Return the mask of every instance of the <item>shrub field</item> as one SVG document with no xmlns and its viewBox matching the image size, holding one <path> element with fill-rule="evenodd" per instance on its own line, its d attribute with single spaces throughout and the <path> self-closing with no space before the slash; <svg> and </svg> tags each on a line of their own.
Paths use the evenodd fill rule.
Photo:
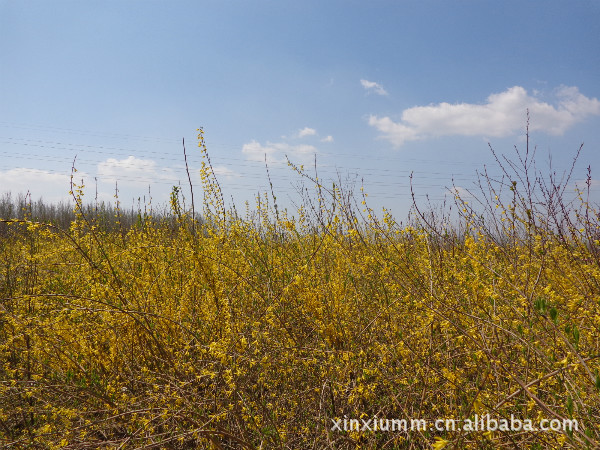
<svg viewBox="0 0 600 450">
<path fill-rule="evenodd" d="M 172 191 L 170 216 L 155 219 L 143 213 L 128 227 L 103 227 L 83 205 L 82 186 L 72 185 L 76 213 L 68 227 L 28 218 L 4 218 L 0 224 L 0 444 L 3 448 L 234 449 L 511 449 L 600 448 L 600 222 L 598 212 L 588 201 L 586 187 L 574 193 L 570 176 L 542 175 L 535 168 L 529 149 L 517 153 L 519 164 L 497 157 L 505 176 L 496 180 L 482 173 L 479 192 L 472 196 L 456 195 L 453 212 L 431 213 L 415 205 L 406 224 L 399 224 L 389 213 L 370 210 L 365 194 L 354 196 L 342 186 L 324 182 L 292 164 L 290 171 L 304 181 L 306 187 L 300 208 L 292 214 L 278 209 L 274 193 L 267 193 L 243 213 L 226 207 L 200 132 L 199 143 L 204 155 L 202 200 L 184 207 L 179 190 Z"/>
</svg>

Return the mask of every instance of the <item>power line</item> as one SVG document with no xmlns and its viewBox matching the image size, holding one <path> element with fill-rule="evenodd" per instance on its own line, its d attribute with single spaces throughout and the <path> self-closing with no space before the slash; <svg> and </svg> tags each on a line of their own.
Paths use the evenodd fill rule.
<svg viewBox="0 0 600 450">
<path fill-rule="evenodd" d="M 334 169 L 344 171 L 356 170 L 356 173 L 345 173 L 349 175 L 363 176 L 370 173 L 383 173 L 377 176 L 397 176 L 402 173 L 407 176 L 413 173 L 419 174 L 423 178 L 429 178 L 433 175 L 437 180 L 439 175 L 448 176 L 448 173 L 427 171 L 421 174 L 419 171 L 414 171 L 398 169 L 390 169 L 367 167 L 345 167 L 337 165 L 318 165 L 318 170 L 329 169 Z M 77 144 L 69 144 L 37 140 L 28 140 L 35 143 L 5 141 L 0 141 L 0 144 L 20 145 L 28 147 L 45 148 L 63 150 L 69 150 L 74 152 L 82 150 L 74 147 L 82 147 L 92 149 L 110 149 L 130 152 L 133 150 L 124 148 L 95 146 L 89 145 L 81 146 Z M 39 159 L 56 162 L 72 162 L 72 158 L 52 156 L 41 154 L 37 154 L 17 155 L 12 152 L 0 152 L 8 158 Z M 238 161 L 245 165 L 252 164 L 261 168 L 264 167 L 264 163 L 238 158 L 212 157 L 210 158 L 217 162 L 221 160 L 232 161 Z M 78 162 L 84 162 L 92 164 L 106 162 L 98 159 L 79 159 Z M 118 156 L 123 156 L 122 154 L 111 152 L 100 151 L 94 150 L 93 154 L 100 154 Z M 471 179 L 467 174 L 461 173 L 453 173 L 453 177 L 460 176 L 469 178 L 462 178 L 463 182 Z M 156 156 L 151 160 L 172 161 L 172 158 L 167 158 L 163 156 Z M 148 151 L 144 155 L 148 154 L 159 155 L 164 155 L 164 153 Z M 125 167 L 130 165 L 120 160 L 119 167 Z M 273 166 L 287 166 L 287 164 L 269 164 Z M 39 143 L 41 142 L 54 145 L 44 145 Z M 131 167 L 136 167 L 132 163 Z"/>
<path fill-rule="evenodd" d="M 335 163 L 322 163 L 332 158 L 349 160 L 374 160 L 371 156 L 319 151 L 317 155 L 317 170 L 321 180 L 341 178 L 343 182 L 359 185 L 364 184 L 370 195 L 379 199 L 394 199 L 411 196 L 409 177 L 413 173 L 412 184 L 417 190 L 422 189 L 446 191 L 447 186 L 440 181 L 446 178 L 448 182 L 473 182 L 476 178 L 476 173 L 471 174 L 422 170 L 414 170 L 389 168 L 390 163 L 410 163 L 431 165 L 432 161 L 424 159 L 399 157 L 378 158 L 378 162 L 385 162 L 389 167 L 345 167 Z M 98 173 L 94 177 L 103 182 L 113 182 L 120 179 L 123 184 L 147 184 L 172 185 L 181 183 L 184 178 L 183 161 L 180 167 L 141 167 L 137 161 L 127 162 L 127 158 L 118 160 L 116 164 L 106 159 L 93 157 L 98 155 L 124 157 L 123 153 L 147 161 L 173 163 L 173 158 L 166 156 L 166 152 L 128 148 L 127 147 L 83 144 L 36 139 L 4 136 L 0 144 L 82 153 L 88 157 L 77 159 L 78 165 L 96 165 L 111 171 L 134 169 L 136 174 L 126 173 L 121 177 L 117 174 Z M 264 175 L 252 173 L 247 169 L 264 170 L 265 163 L 240 157 L 220 156 L 219 149 L 241 149 L 236 146 L 216 144 L 211 154 L 213 166 L 222 165 L 231 172 L 216 175 L 228 190 L 253 190 L 261 192 L 270 190 Z M 38 130 L 107 138 L 136 139 L 156 143 L 166 143 L 181 146 L 179 139 L 172 139 L 94 132 L 62 128 L 13 124 L 0 121 L 0 127 L 18 129 Z M 71 165 L 73 158 L 38 152 L 18 155 L 14 152 L 2 151 L 3 158 L 37 160 Z M 271 176 L 279 193 L 291 192 L 289 177 L 272 170 Z M 21 172 L 38 173 L 70 174 L 48 169 L 18 168 Z M 446 166 L 461 164 L 462 168 L 467 165 L 480 166 L 479 164 L 454 161 L 435 161 Z M 283 168 L 288 166 L 285 161 L 269 161 L 270 168 Z M 200 164 L 199 154 L 191 153 L 190 158 L 192 164 Z M 263 182 L 256 184 L 244 183 L 240 180 L 258 180 Z M 146 175 L 135 175 L 144 170 L 151 172 Z M 436 194 L 431 199 L 444 199 Z M 15 170 L 4 166 L 5 171 Z M 428 194 L 417 194 L 419 198 Z M 433 179 L 440 183 L 430 183 Z M 303 179 L 300 175 L 297 182 Z M 306 164 L 310 170 L 311 164 Z"/>
<path fill-rule="evenodd" d="M 161 142 L 174 142 L 172 143 L 180 142 L 180 138 L 166 138 L 146 136 L 103 132 L 87 130 L 81 130 L 40 125 L 22 124 L 0 121 L 0 127 L 12 129 L 21 129 L 57 132 L 67 134 L 73 134 L 96 137 L 119 138 L 123 138 Z"/>
</svg>

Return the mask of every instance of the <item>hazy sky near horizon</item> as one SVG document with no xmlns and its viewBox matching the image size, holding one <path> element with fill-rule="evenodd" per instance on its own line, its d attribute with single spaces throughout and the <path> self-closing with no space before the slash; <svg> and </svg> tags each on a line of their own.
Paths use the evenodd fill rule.
<svg viewBox="0 0 600 450">
<path fill-rule="evenodd" d="M 68 198 L 69 176 L 76 155 L 77 176 L 85 179 L 87 199 L 112 200 L 116 183 L 122 203 L 131 206 L 140 197 L 151 195 L 154 203 L 166 202 L 172 186 L 180 183 L 187 189 L 181 138 L 185 138 L 194 183 L 200 192 L 199 168 L 201 159 L 196 144 L 196 128 L 203 127 L 211 159 L 227 200 L 243 210 L 243 202 L 268 189 L 265 158 L 280 204 L 291 207 L 298 199 L 299 178 L 286 164 L 286 156 L 295 163 L 317 167 L 321 180 L 340 177 L 358 188 L 363 183 L 374 208 L 389 207 L 402 219 L 410 204 L 409 174 L 419 199 L 443 200 L 448 187 L 472 188 L 477 169 L 500 173 L 487 144 L 514 161 L 514 145 L 523 150 L 526 113 L 529 109 L 531 142 L 537 149 L 539 169 L 547 171 L 550 158 L 555 171 L 567 170 L 580 144 L 585 143 L 573 179 L 585 180 L 587 165 L 591 165 L 594 186 L 600 185 L 600 31 L 600 0 L 518 0 L 321 1 L 253 0 L 186 1 L 170 0 L 68 1 L 0 0 L 0 192 L 30 192 L 33 197 L 53 201 Z"/>
</svg>

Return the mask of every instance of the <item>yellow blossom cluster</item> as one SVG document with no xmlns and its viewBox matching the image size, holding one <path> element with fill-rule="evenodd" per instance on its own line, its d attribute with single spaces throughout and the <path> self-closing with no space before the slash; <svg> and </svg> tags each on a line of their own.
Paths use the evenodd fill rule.
<svg viewBox="0 0 600 450">
<path fill-rule="evenodd" d="M 529 234 L 515 234 L 515 229 L 530 226 L 527 217 L 514 226 L 514 209 L 505 209 L 509 224 L 496 235 L 466 214 L 460 231 L 435 232 L 421 221 L 401 228 L 387 210 L 379 220 L 373 210 L 355 211 L 340 187 L 326 188 L 321 179 L 311 179 L 300 166 L 292 168 L 315 184 L 316 199 L 303 205 L 295 216 L 277 209 L 274 195 L 259 197 L 256 210 L 243 217 L 226 210 L 199 130 L 200 147 L 206 158 L 202 170 L 204 206 L 200 222 L 179 204 L 176 191 L 170 201 L 178 226 L 147 223 L 122 233 L 91 226 L 81 210 L 68 231 L 29 221 L 3 221 L 0 231 L 0 446 L 7 448 L 225 448 L 353 448 L 598 448 L 600 436 L 600 258 L 596 243 L 578 234 L 565 238 L 550 227 L 528 227 Z M 557 432 L 469 431 L 334 431 L 331 424 L 346 418 L 470 419 L 486 413 L 498 418 L 577 420 L 578 429 Z M 83 187 L 72 187 L 80 201 Z"/>
</svg>

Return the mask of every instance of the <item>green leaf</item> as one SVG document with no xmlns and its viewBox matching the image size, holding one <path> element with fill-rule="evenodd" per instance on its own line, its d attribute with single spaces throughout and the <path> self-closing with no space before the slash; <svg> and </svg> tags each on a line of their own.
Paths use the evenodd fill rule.
<svg viewBox="0 0 600 450">
<path fill-rule="evenodd" d="M 576 349 L 578 349 L 579 342 L 580 338 L 580 333 L 576 325 L 574 325 L 572 330 L 572 334 L 574 342 Z"/>
<path fill-rule="evenodd" d="M 573 400 L 571 396 L 568 396 L 566 404 L 567 411 L 569 412 L 569 416 L 572 417 L 573 413 Z"/>
<path fill-rule="evenodd" d="M 556 308 L 552 307 L 549 311 L 549 314 L 553 322 L 556 324 L 557 320 L 557 318 L 558 312 Z"/>
</svg>

